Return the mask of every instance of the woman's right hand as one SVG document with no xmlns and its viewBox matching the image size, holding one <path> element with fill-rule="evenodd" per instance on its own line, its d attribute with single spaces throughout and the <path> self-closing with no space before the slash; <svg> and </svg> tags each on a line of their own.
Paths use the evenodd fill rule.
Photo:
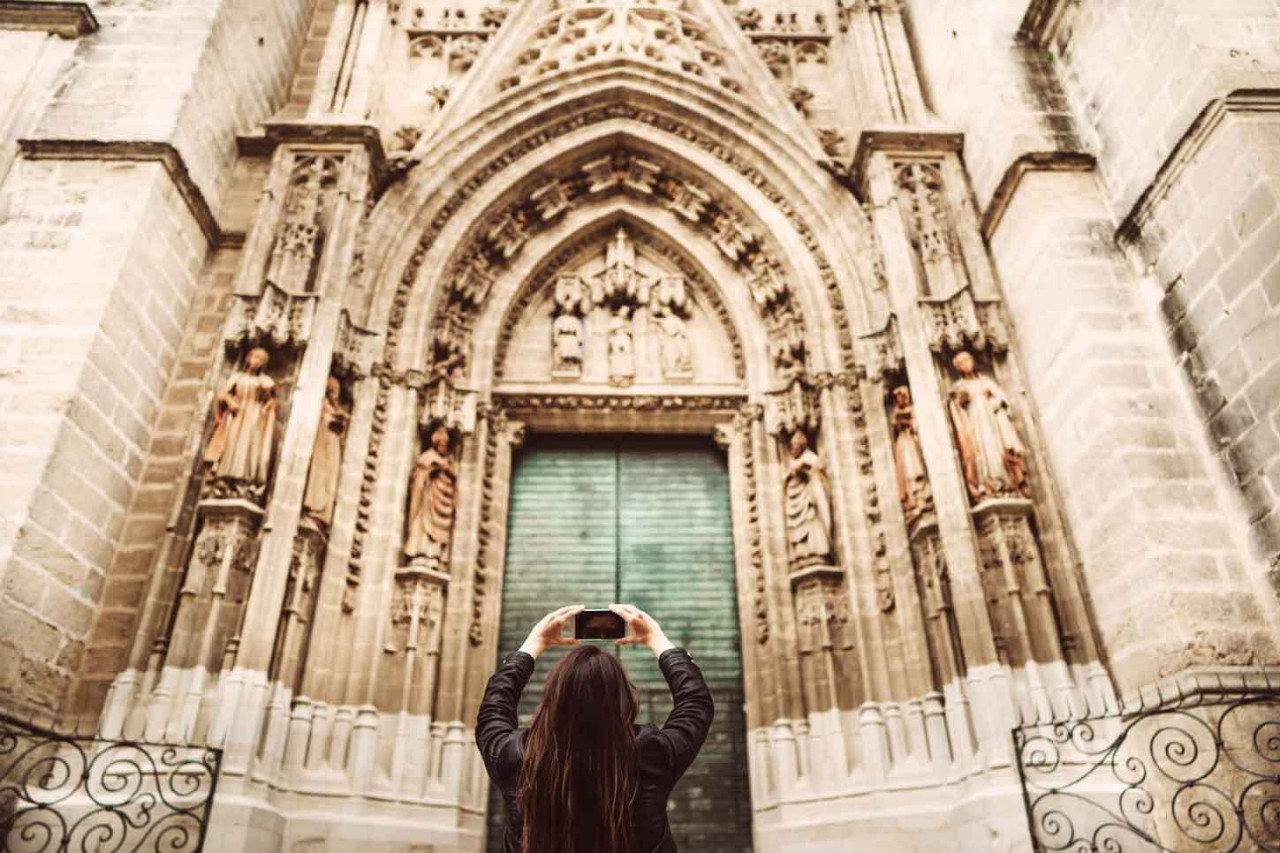
<svg viewBox="0 0 1280 853">
<path fill-rule="evenodd" d="M 675 645 L 667 638 L 658 622 L 646 613 L 631 605 L 613 604 L 609 609 L 624 619 L 630 629 L 629 634 L 614 641 L 617 645 L 642 644 L 647 646 L 657 657 Z"/>
</svg>

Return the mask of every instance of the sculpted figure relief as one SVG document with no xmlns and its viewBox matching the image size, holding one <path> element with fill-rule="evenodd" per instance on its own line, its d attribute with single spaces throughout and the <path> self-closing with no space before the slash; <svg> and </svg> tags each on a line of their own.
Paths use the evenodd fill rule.
<svg viewBox="0 0 1280 853">
<path fill-rule="evenodd" d="M 988 376 L 977 374 L 975 358 L 968 351 L 960 351 L 951 361 L 959 376 L 951 390 L 949 406 L 969 494 L 975 503 L 989 497 L 1008 496 L 1030 497 L 1024 449 L 1014 425 L 1009 400 L 997 382 Z"/>
<path fill-rule="evenodd" d="M 552 325 L 553 374 L 559 376 L 579 376 L 582 370 L 583 358 L 583 323 L 581 319 L 569 314 L 560 314 L 554 318 Z"/>
<path fill-rule="evenodd" d="M 614 385 L 628 385 L 633 381 L 635 374 L 634 346 L 630 320 L 627 310 L 623 309 L 610 317 L 608 340 L 608 353 L 610 380 Z"/>
<path fill-rule="evenodd" d="M 331 520 L 340 470 L 343 440 L 350 416 L 341 399 L 341 385 L 338 379 L 332 376 L 327 379 L 326 392 L 322 407 L 303 504 L 304 510 L 314 517 L 326 523 Z"/>
<path fill-rule="evenodd" d="M 216 397 L 214 403 L 215 427 L 203 454 L 204 461 L 212 466 L 210 471 L 214 477 L 257 485 L 265 484 L 269 476 L 278 407 L 277 392 L 274 380 L 264 372 L 269 360 L 268 351 L 256 346 L 246 354 L 245 367 L 233 373 Z"/>
<path fill-rule="evenodd" d="M 809 446 L 807 437 L 803 431 L 798 430 L 791 435 L 789 445 L 790 456 L 785 483 L 786 517 L 792 570 L 815 564 L 829 564 L 832 551 L 832 519 L 829 480 L 819 457 Z"/>
<path fill-rule="evenodd" d="M 891 421 L 893 433 L 893 446 L 899 498 L 909 524 L 933 508 L 933 500 L 914 419 L 914 406 L 909 388 L 904 385 L 893 389 L 893 407 L 891 413 Z"/>
<path fill-rule="evenodd" d="M 450 451 L 450 434 L 442 425 L 432 433 L 430 447 L 419 456 L 412 473 L 405 554 L 443 572 L 450 543 L 456 508 L 456 492 L 457 470 Z"/>
<path fill-rule="evenodd" d="M 670 311 L 665 311 L 657 319 L 661 334 L 660 357 L 663 376 L 670 378 L 687 378 L 692 372 L 692 359 L 688 333 L 683 319 Z"/>
</svg>

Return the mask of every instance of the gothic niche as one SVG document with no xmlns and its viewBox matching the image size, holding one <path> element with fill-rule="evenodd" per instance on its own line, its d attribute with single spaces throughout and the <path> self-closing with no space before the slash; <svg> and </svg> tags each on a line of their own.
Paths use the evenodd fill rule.
<svg viewBox="0 0 1280 853">
<path fill-rule="evenodd" d="M 786 439 L 787 456 L 784 485 L 785 516 L 791 584 L 796 615 L 806 707 L 815 712 L 837 707 L 847 709 L 855 706 L 857 676 L 848 588 L 844 573 L 836 567 L 830 481 L 821 458 L 811 447 L 805 429 L 794 428 Z"/>
<path fill-rule="evenodd" d="M 947 405 L 979 546 L 982 585 L 997 652 L 1002 663 L 1012 666 L 1063 659 L 1063 649 L 1053 595 L 1036 529 L 1025 447 L 1015 424 L 1014 409 L 1004 387 L 987 371 L 981 370 L 973 353 L 962 349 L 950 357 L 951 383 Z"/>
<path fill-rule="evenodd" d="M 203 449 L 202 459 L 206 466 L 205 497 L 244 498 L 261 505 L 271 470 L 278 413 L 277 384 L 266 371 L 271 356 L 265 348 L 253 347 L 246 353 L 243 363 L 234 370 L 219 390 L 213 401 L 213 430 Z"/>
<path fill-rule="evenodd" d="M 342 385 L 338 377 L 330 376 L 327 381 L 303 502 L 303 510 L 306 515 L 326 527 L 331 521 L 340 471 L 344 439 L 350 419 L 350 411 L 343 399 Z"/>
<path fill-rule="evenodd" d="M 411 565 L 443 574 L 448 574 L 448 561 L 457 502 L 457 467 L 453 447 L 453 436 L 442 422 L 429 427 L 429 444 L 416 460 L 411 475 L 404 551 Z"/>
<path fill-rule="evenodd" d="M 302 154 L 297 156 L 284 198 L 282 217 L 267 264 L 266 280 L 289 294 L 309 293 L 315 291 L 315 277 L 326 231 L 328 227 L 329 206 L 332 194 L 337 185 L 341 158 L 320 154 Z"/>
<path fill-rule="evenodd" d="M 643 244 L 637 244 L 622 225 L 611 236 L 552 274 L 545 296 L 534 299 L 531 311 L 517 321 L 502 377 L 507 382 L 566 382 L 624 387 L 635 385 L 735 382 L 732 349 L 726 332 L 698 296 L 690 281 L 667 259 Z M 694 352 L 706 355 L 695 360 Z"/>
<path fill-rule="evenodd" d="M 938 165 L 924 162 L 907 162 L 897 165 L 896 179 L 906 227 L 919 267 L 924 296 L 949 297 L 968 285 L 969 280 L 957 240 L 951 209 L 946 197 L 943 175 Z"/>
</svg>

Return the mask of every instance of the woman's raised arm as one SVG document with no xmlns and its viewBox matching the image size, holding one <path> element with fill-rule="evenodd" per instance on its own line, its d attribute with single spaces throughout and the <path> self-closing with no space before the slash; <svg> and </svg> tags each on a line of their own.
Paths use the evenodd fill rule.
<svg viewBox="0 0 1280 853">
<path fill-rule="evenodd" d="M 576 639 L 565 639 L 560 636 L 564 623 L 583 608 L 580 604 L 562 607 L 543 617 L 534 627 L 518 651 L 506 657 L 488 681 L 483 699 L 477 714 L 476 743 L 491 777 L 497 773 L 497 763 L 508 740 L 518 726 L 517 706 L 521 695 L 533 671 L 535 659 L 550 645 L 569 645 L 578 643 Z"/>
<path fill-rule="evenodd" d="M 649 647 L 658 658 L 660 668 L 672 692 L 673 709 L 659 732 L 665 745 L 671 769 L 671 784 L 678 780 L 690 766 L 705 740 L 714 716 L 714 702 L 700 670 L 686 650 L 678 648 L 666 637 L 657 621 L 647 614 L 631 605 L 612 605 L 610 609 L 625 619 L 633 633 L 616 641 L 619 645 L 643 644 Z"/>
</svg>

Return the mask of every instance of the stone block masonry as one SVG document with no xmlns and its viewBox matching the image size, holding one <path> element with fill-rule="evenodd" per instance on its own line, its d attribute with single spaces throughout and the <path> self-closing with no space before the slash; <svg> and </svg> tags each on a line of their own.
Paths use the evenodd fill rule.
<svg viewBox="0 0 1280 853">
<path fill-rule="evenodd" d="M 1 655 L 12 663 L 0 683 L 19 703 L 53 709 L 78 666 L 84 640 L 149 447 L 152 425 L 165 391 L 206 248 L 200 228 L 160 164 L 17 161 L 0 195 L 6 217 L 0 225 L 0 338 L 6 342 L 5 375 L 0 380 L 0 455 L 4 514 L 0 537 L 3 607 L 21 612 L 24 618 L 4 620 L 0 630 Z M 37 622 L 46 641 L 34 647 L 26 641 L 28 621 Z"/>
<path fill-rule="evenodd" d="M 182 394 L 178 349 L 189 323 L 202 267 L 220 231 L 221 200 L 236 159 L 236 135 L 253 130 L 284 102 L 314 0 L 274 3 L 239 0 L 211 3 L 180 0 L 171 3 L 131 2 L 104 4 L 96 11 L 102 28 L 79 39 L 47 90 L 11 80 L 23 103 L 0 105 L 0 115 L 12 119 L 0 132 L 0 253 L 0 605 L 8 616 L 0 627 L 0 689 L 10 710 L 56 710 L 82 664 L 94 672 L 115 646 L 94 647 L 85 662 L 85 640 L 104 592 L 104 576 L 121 545 L 123 562 L 141 560 L 129 543 L 156 542 L 163 532 L 162 497 L 137 488 L 150 456 L 149 478 L 163 478 L 163 445 L 157 452 L 152 433 L 162 409 Z M 101 636 L 128 633 L 117 610 L 109 608 L 97 616 Z M 29 134 L 41 159 L 12 158 L 13 133 Z M 106 590 L 115 608 L 137 606 L 126 583 Z M 164 164 L 147 152 L 166 151 Z"/>
<path fill-rule="evenodd" d="M 1189 152 L 1135 223 L 1141 232 L 1138 252 L 1154 270 L 1164 291 L 1160 307 L 1173 348 L 1195 394 L 1213 448 L 1229 478 L 1241 492 L 1254 545 L 1269 564 L 1270 594 L 1280 591 L 1280 202 L 1280 96 L 1232 99 L 1206 119 L 1201 144 L 1188 143 Z"/>
<path fill-rule="evenodd" d="M 1219 489 L 1180 376 L 1170 361 L 1158 319 L 1142 299 L 1139 285 L 1110 236 L 1112 227 L 1097 178 L 1085 173 L 1037 173 L 1027 176 L 993 240 L 991 249 L 1002 272 L 1010 313 L 1018 330 L 1046 441 L 1069 514 L 1112 672 L 1122 690 L 1132 689 L 1195 665 L 1251 665 L 1280 662 L 1272 621 L 1231 528 L 1229 496 Z"/>
</svg>

